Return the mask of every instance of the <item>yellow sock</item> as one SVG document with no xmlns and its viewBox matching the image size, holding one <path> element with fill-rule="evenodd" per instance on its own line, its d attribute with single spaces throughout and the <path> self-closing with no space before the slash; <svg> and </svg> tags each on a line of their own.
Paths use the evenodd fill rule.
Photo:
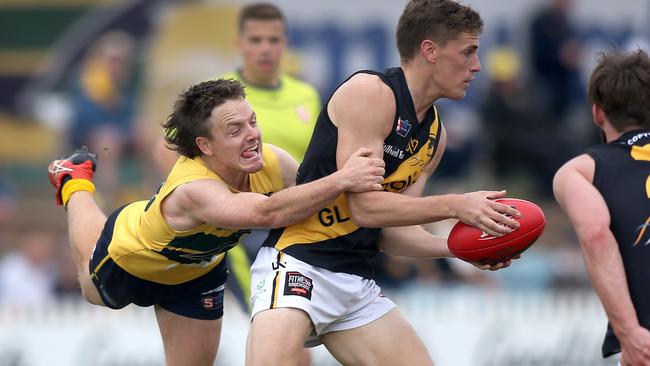
<svg viewBox="0 0 650 366">
<path fill-rule="evenodd" d="M 95 187 L 92 181 L 84 179 L 71 179 L 64 184 L 61 194 L 64 207 L 67 207 L 67 203 L 74 192 L 81 191 L 88 191 L 94 195 L 95 191 Z"/>
</svg>

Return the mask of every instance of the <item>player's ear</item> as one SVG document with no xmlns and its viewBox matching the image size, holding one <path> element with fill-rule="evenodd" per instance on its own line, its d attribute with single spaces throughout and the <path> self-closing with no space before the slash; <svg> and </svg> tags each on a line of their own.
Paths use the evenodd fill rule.
<svg viewBox="0 0 650 366">
<path fill-rule="evenodd" d="M 426 60 L 431 63 L 436 63 L 439 53 L 439 48 L 437 44 L 433 41 L 428 39 L 426 39 L 421 42 L 420 47 L 420 52 L 425 59 Z"/>
<path fill-rule="evenodd" d="M 594 123 L 596 126 L 602 129 L 604 122 L 604 118 L 605 116 L 603 111 L 597 104 L 593 104 L 592 107 L 592 115 Z"/>
<path fill-rule="evenodd" d="M 213 153 L 212 147 L 210 142 L 207 138 L 198 136 L 195 140 L 195 142 L 197 146 L 201 151 L 204 155 L 212 155 Z"/>
</svg>

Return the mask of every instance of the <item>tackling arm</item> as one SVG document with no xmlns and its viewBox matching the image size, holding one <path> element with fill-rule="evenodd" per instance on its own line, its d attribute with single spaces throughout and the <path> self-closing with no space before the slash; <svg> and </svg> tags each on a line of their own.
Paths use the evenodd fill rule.
<svg viewBox="0 0 650 366">
<path fill-rule="evenodd" d="M 261 194 L 248 192 L 232 193 L 225 184 L 214 180 L 198 180 L 180 186 L 167 197 L 163 207 L 166 219 L 176 229 L 189 229 L 203 222 L 232 229 L 253 228 L 277 228 L 302 221 L 317 212 L 346 190 L 362 191 L 383 189 L 380 183 L 384 174 L 383 161 L 379 159 L 367 158 L 370 153 L 369 149 L 360 149 L 351 156 L 342 169 L 328 176 L 306 184 L 291 187 L 275 193 L 269 197 Z M 285 151 L 277 155 L 285 177 L 296 169 L 296 162 Z"/>
</svg>

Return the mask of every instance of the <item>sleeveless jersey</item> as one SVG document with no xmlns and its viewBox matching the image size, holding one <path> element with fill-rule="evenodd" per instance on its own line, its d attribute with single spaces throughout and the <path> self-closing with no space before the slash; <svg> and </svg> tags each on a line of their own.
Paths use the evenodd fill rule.
<svg viewBox="0 0 650 366">
<path fill-rule="evenodd" d="M 115 263 L 134 276 L 157 283 L 172 285 L 183 283 L 202 276 L 214 268 L 224 257 L 227 250 L 235 246 L 243 235 L 251 230 L 232 230 L 203 223 L 192 229 L 178 232 L 168 225 L 161 212 L 161 202 L 180 185 L 194 181 L 208 179 L 223 182 L 221 178 L 206 167 L 200 157 L 190 158 L 180 156 L 172 170 L 155 195 L 148 201 L 140 201 L 127 205 L 116 218 L 112 239 L 108 248 L 108 253 Z M 284 185 L 277 157 L 270 147 L 265 146 L 263 150 L 264 168 L 260 171 L 249 175 L 251 191 L 267 195 L 282 189 Z M 239 192 L 231 187 L 233 193 Z"/>
<path fill-rule="evenodd" d="M 378 252 L 376 244 L 380 232 L 378 228 L 360 228 L 352 222 L 345 194 L 341 194 L 334 202 L 303 222 L 281 229 L 272 230 L 264 245 L 271 246 L 307 263 L 336 272 L 344 272 L 358 275 L 367 278 L 372 278 L 373 274 L 369 259 Z M 396 104 L 396 112 L 391 131 L 384 141 L 385 178 L 383 182 L 384 190 L 399 193 L 419 179 L 423 168 L 433 157 L 437 148 L 442 124 L 433 105 L 428 110 L 423 121 L 418 122 L 414 105 L 401 68 L 392 68 L 383 73 L 364 70 L 359 72 L 378 76 L 394 93 Z M 328 115 L 326 103 L 320 114 L 304 160 L 298 171 L 297 184 L 313 181 L 336 171 L 337 129 Z"/>
<path fill-rule="evenodd" d="M 611 217 L 611 230 L 617 241 L 622 258 L 630 294 L 641 325 L 650 329 L 650 294 L 647 287 L 650 279 L 650 130 L 636 130 L 625 133 L 615 141 L 591 148 L 587 152 L 595 161 L 594 185 L 602 195 L 609 209 Z M 604 357 L 620 352 L 620 344 L 609 324 L 601 352 Z"/>
<path fill-rule="evenodd" d="M 309 84 L 287 75 L 281 75 L 280 80 L 280 85 L 275 88 L 263 87 L 250 84 L 242 78 L 238 71 L 221 75 L 222 78 L 230 78 L 238 80 L 245 86 L 246 98 L 256 113 L 258 123 L 262 132 L 263 141 L 277 146 L 287 151 L 300 163 L 303 159 L 308 143 L 313 131 L 320 107 L 320 100 L 318 92 Z"/>
</svg>

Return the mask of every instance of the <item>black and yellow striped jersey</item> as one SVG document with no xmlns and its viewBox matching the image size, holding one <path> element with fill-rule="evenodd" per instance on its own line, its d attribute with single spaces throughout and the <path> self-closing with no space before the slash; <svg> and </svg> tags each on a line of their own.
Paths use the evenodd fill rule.
<svg viewBox="0 0 650 366">
<path fill-rule="evenodd" d="M 595 160 L 595 169 L 593 183 L 603 197 L 609 209 L 611 218 L 610 228 L 617 241 L 625 270 L 629 292 L 641 325 L 650 329 L 650 295 L 647 290 L 650 277 L 650 130 L 636 130 L 625 133 L 614 141 L 587 150 L 587 154 Z M 620 345 L 611 327 L 609 325 L 602 349 L 604 357 L 621 351 Z"/>
<path fill-rule="evenodd" d="M 360 228 L 351 221 L 346 197 L 343 193 L 332 203 L 304 222 L 281 229 L 272 230 L 264 245 L 271 246 L 303 261 L 332 271 L 349 273 L 371 278 L 373 270 L 368 260 L 377 253 L 376 243 L 381 229 Z M 418 122 L 413 102 L 401 68 L 392 68 L 383 73 L 364 70 L 359 72 L 376 75 L 394 92 L 396 103 L 396 113 L 390 134 L 386 137 L 383 147 L 384 151 L 383 158 L 386 164 L 385 178 L 383 182 L 384 190 L 399 193 L 418 180 L 424 167 L 433 157 L 437 148 L 442 125 L 433 104 L 427 112 L 423 120 Z M 313 181 L 336 171 L 336 156 L 338 131 L 328 115 L 326 103 L 320 114 L 304 160 L 299 169 L 297 180 L 297 184 Z"/>
<path fill-rule="evenodd" d="M 134 276 L 157 283 L 172 285 L 186 282 L 203 275 L 216 266 L 224 257 L 227 250 L 235 246 L 249 230 L 233 230 L 203 223 L 190 230 L 178 231 L 168 225 L 161 211 L 161 202 L 179 186 L 192 181 L 210 179 L 224 183 L 220 177 L 205 166 L 200 156 L 192 159 L 182 156 L 177 161 L 172 170 L 155 195 L 148 201 L 140 201 L 127 205 L 116 218 L 112 239 L 108 248 L 108 253 L 115 263 Z M 264 168 L 260 171 L 249 175 L 251 191 L 267 195 L 280 190 L 284 185 L 278 158 L 270 147 L 264 146 L 263 151 Z M 239 192 L 231 187 L 233 193 Z"/>
</svg>

